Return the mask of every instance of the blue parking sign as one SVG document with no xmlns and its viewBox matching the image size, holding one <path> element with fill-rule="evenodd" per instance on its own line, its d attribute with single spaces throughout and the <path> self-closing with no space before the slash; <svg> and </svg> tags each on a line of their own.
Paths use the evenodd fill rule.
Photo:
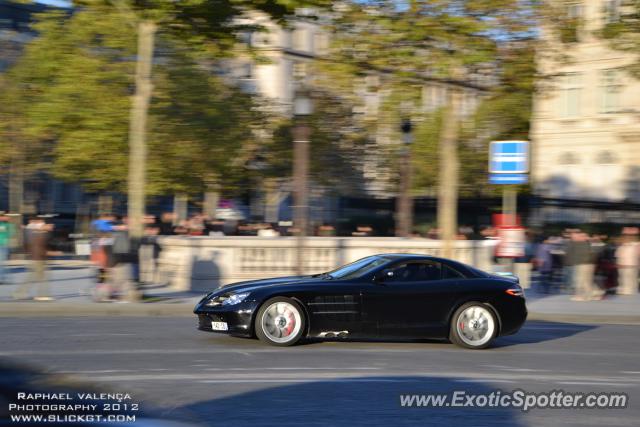
<svg viewBox="0 0 640 427">
<path fill-rule="evenodd" d="M 502 173 L 498 174 L 489 174 L 489 183 L 492 184 L 511 184 L 509 185 L 526 184 L 528 181 L 528 174 L 509 174 Z"/>
<path fill-rule="evenodd" d="M 489 169 L 489 174 L 525 174 L 529 172 L 529 141 L 492 141 L 490 144 Z"/>
</svg>

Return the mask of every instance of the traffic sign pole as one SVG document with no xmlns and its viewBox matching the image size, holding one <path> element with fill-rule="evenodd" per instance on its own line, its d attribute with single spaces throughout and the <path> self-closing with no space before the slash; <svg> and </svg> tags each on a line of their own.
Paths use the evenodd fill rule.
<svg viewBox="0 0 640 427">
<path fill-rule="evenodd" d="M 517 225 L 516 217 L 517 213 L 517 188 L 510 186 L 505 186 L 503 190 L 503 194 L 502 211 L 506 226 L 513 226 Z"/>
<path fill-rule="evenodd" d="M 504 225 L 508 227 L 514 227 L 517 223 L 516 219 L 517 211 L 517 192 L 516 188 L 510 185 L 505 185 L 503 191 L 503 203 L 502 210 L 504 222 Z M 503 264 L 509 272 L 514 273 L 514 259 L 510 257 L 501 258 Z"/>
<path fill-rule="evenodd" d="M 503 185 L 502 220 L 499 228 L 502 240 L 496 253 L 501 265 L 513 273 L 514 256 L 520 253 L 520 245 L 524 245 L 524 229 L 518 225 L 517 216 L 517 184 L 523 184 L 528 182 L 529 162 L 529 141 L 512 140 L 510 141 L 494 141 L 490 143 L 489 170 L 489 183 Z"/>
</svg>

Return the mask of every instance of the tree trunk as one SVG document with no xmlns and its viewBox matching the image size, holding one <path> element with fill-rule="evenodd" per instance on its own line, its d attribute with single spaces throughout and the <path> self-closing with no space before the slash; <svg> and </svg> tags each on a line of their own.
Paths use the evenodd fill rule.
<svg viewBox="0 0 640 427">
<path fill-rule="evenodd" d="M 281 190 L 280 185 L 276 179 L 265 179 L 264 183 L 265 199 L 264 197 L 265 207 L 265 222 L 273 224 L 279 222 L 279 211 L 281 202 L 286 198 L 286 192 Z"/>
<path fill-rule="evenodd" d="M 212 187 L 206 191 L 204 195 L 204 200 L 203 213 L 208 217 L 212 219 L 216 219 L 217 212 L 217 208 L 219 203 L 220 198 L 220 194 L 216 187 Z"/>
<path fill-rule="evenodd" d="M 9 211 L 12 213 L 23 213 L 24 195 L 24 171 L 22 162 L 17 159 L 13 159 L 10 164 L 9 185 Z"/>
<path fill-rule="evenodd" d="M 21 160 L 13 158 L 10 165 L 9 182 L 9 211 L 17 216 L 11 217 L 11 221 L 14 225 L 17 231 L 13 236 L 9 245 L 13 248 L 21 248 L 23 244 L 23 234 L 21 229 L 22 221 L 22 215 L 24 211 L 24 169 Z"/>
<path fill-rule="evenodd" d="M 459 105 L 459 91 L 452 87 L 449 91 L 449 101 L 444 115 L 443 128 L 440 137 L 440 152 L 438 206 L 437 218 L 440 237 L 443 242 L 443 256 L 450 259 L 453 254 L 453 243 L 457 234 L 457 209 L 459 164 L 457 148 L 459 127 L 458 115 Z"/>
<path fill-rule="evenodd" d="M 181 221 L 188 219 L 188 195 L 184 194 L 175 194 L 174 197 L 174 225 L 179 225 Z"/>
<path fill-rule="evenodd" d="M 101 193 L 98 197 L 98 215 L 111 214 L 113 213 L 113 197 L 109 194 Z"/>
<path fill-rule="evenodd" d="M 145 213 L 146 158 L 147 157 L 146 136 L 147 115 L 152 92 L 151 72 L 153 55 L 154 37 L 156 26 L 153 22 L 143 21 L 138 24 L 138 46 L 136 72 L 136 86 L 132 109 L 129 136 L 129 156 L 128 203 L 129 233 L 131 238 L 140 238 L 143 234 L 143 221 Z"/>
<path fill-rule="evenodd" d="M 411 195 L 412 167 L 411 151 L 409 144 L 404 144 L 401 158 L 400 173 L 400 190 L 396 204 L 396 236 L 401 237 L 410 237 L 413 229 L 413 199 Z"/>
</svg>

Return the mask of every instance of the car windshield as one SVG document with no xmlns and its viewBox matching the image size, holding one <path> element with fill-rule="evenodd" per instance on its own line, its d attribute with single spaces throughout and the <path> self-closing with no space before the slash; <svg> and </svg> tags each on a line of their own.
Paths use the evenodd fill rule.
<svg viewBox="0 0 640 427">
<path fill-rule="evenodd" d="M 329 276 L 334 279 L 347 279 L 359 277 L 367 273 L 388 262 L 390 260 L 376 256 L 370 256 L 353 262 L 330 272 L 326 273 Z"/>
</svg>

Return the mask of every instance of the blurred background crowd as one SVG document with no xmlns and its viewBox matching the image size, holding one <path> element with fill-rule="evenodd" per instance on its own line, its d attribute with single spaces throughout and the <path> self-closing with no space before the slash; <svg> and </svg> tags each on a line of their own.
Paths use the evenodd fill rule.
<svg viewBox="0 0 640 427">
<path fill-rule="evenodd" d="M 499 249 L 502 242 L 498 228 L 491 226 L 484 226 L 478 229 L 466 226 L 459 229 L 458 240 L 483 240 L 491 242 L 495 271 L 499 274 L 515 274 L 524 288 L 539 294 L 571 294 L 574 301 L 587 301 L 600 300 L 613 295 L 637 295 L 640 266 L 640 227 L 625 227 L 617 234 L 588 233 L 578 228 L 566 228 L 555 234 L 547 234 L 537 229 L 527 229 L 519 256 L 503 256 Z M 271 238 L 297 235 L 291 224 L 246 223 L 213 219 L 197 213 L 177 223 L 173 212 L 167 212 L 158 217 L 147 215 L 144 219 L 144 236 L 138 240 L 129 238 L 127 217 L 109 214 L 102 214 L 91 223 L 91 240 L 86 240 L 87 250 L 81 250 L 96 268 L 96 288 L 92 290 L 95 301 L 130 300 L 142 292 L 145 286 L 161 284 L 167 280 L 154 273 L 150 283 L 142 280 L 140 270 L 144 267 L 155 272 L 162 247 L 158 238 L 165 236 L 219 237 L 226 236 L 255 236 Z M 31 287 L 36 285 L 35 300 L 50 301 L 46 262 L 51 257 L 64 256 L 65 252 L 53 250 L 51 239 L 54 226 L 41 217 L 31 217 L 21 230 L 16 230 L 7 216 L 0 216 L 0 253 L 3 261 L 0 265 L 0 283 L 11 282 L 4 267 L 11 253 L 9 243 L 19 231 L 23 233 L 24 247 L 14 251 L 27 257 L 29 273 L 25 281 L 15 291 L 14 298 L 18 300 L 31 299 Z M 375 231 L 369 226 L 360 226 L 351 234 L 355 237 L 371 236 Z M 438 239 L 438 229 L 429 229 L 426 235 L 413 234 L 412 240 Z M 318 227 L 315 236 L 335 236 L 335 230 L 328 225 Z"/>
</svg>

